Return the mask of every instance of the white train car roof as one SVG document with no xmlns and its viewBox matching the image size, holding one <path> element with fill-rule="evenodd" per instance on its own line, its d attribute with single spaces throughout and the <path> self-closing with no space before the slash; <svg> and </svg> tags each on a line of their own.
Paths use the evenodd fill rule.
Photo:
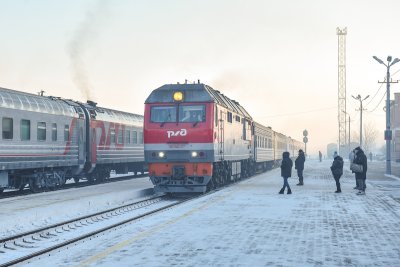
<svg viewBox="0 0 400 267">
<path fill-rule="evenodd" d="M 167 84 L 160 87 L 152 91 L 152 92 L 146 100 L 145 103 L 174 103 L 173 94 L 178 91 L 183 93 L 184 97 L 182 102 L 213 102 L 225 107 L 225 108 L 239 114 L 248 119 L 252 120 L 252 118 L 248 112 L 236 101 L 229 98 L 223 94 L 207 85 L 199 83 L 195 83 L 191 84 Z"/>
<path fill-rule="evenodd" d="M 127 125 L 131 125 L 139 127 L 143 127 L 143 116 L 141 115 L 125 112 L 97 106 L 97 103 L 90 101 L 87 103 L 81 103 L 89 112 L 92 119 L 124 124 Z"/>
<path fill-rule="evenodd" d="M 79 106 L 76 104 L 72 105 L 58 98 L 53 97 L 36 95 L 0 87 L 0 107 L 4 108 L 27 111 L 45 113 L 50 114 L 67 116 L 74 117 L 78 116 L 77 112 L 73 106 Z"/>
</svg>

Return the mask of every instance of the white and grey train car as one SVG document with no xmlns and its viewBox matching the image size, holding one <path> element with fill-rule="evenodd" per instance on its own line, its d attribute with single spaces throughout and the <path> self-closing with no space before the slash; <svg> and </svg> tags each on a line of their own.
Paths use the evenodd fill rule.
<svg viewBox="0 0 400 267">
<path fill-rule="evenodd" d="M 143 173 L 147 169 L 144 164 L 143 124 L 143 116 L 111 109 L 99 107 L 94 102 L 88 101 L 88 104 L 82 104 L 88 115 L 89 120 L 87 133 L 87 169 L 87 178 L 92 181 L 102 181 L 109 178 L 111 169 L 118 174 L 125 174 L 132 171 L 135 175 L 139 172 Z"/>
<path fill-rule="evenodd" d="M 70 101 L 64 101 L 60 99 L 46 97 L 0 88 L 0 127 L 2 131 L 0 142 L 0 191 L 7 187 L 22 188 L 28 183 L 32 190 L 41 187 L 50 187 L 63 184 L 67 178 L 80 174 L 83 169 L 85 161 L 85 153 L 83 144 L 86 129 L 83 112 L 79 105 Z"/>
</svg>

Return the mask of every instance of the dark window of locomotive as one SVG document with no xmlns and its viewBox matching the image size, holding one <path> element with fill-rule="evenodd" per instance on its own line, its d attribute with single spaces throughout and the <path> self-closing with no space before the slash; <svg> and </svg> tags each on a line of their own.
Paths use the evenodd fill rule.
<svg viewBox="0 0 400 267">
<path fill-rule="evenodd" d="M 206 117 L 205 110 L 205 105 L 181 105 L 179 108 L 179 122 L 204 122 Z"/>
<path fill-rule="evenodd" d="M 30 120 L 21 119 L 20 130 L 20 136 L 22 141 L 25 141 L 30 140 Z"/>
<path fill-rule="evenodd" d="M 11 118 L 3 118 L 2 121 L 2 138 L 5 139 L 13 139 L 13 119 Z"/>
<path fill-rule="evenodd" d="M 56 123 L 52 123 L 52 141 L 57 141 L 57 125 Z"/>
<path fill-rule="evenodd" d="M 46 139 L 46 123 L 44 122 L 38 122 L 37 127 L 37 140 L 40 141 L 45 141 Z"/>
<path fill-rule="evenodd" d="M 130 130 L 126 130 L 125 137 L 126 135 L 126 142 L 128 145 L 131 141 L 130 140 Z"/>
<path fill-rule="evenodd" d="M 115 129 L 111 129 L 111 134 L 110 132 L 111 138 L 110 136 L 111 142 L 111 144 L 115 144 Z"/>
<path fill-rule="evenodd" d="M 231 123 L 232 123 L 232 114 L 233 113 L 229 112 L 227 114 L 227 121 Z"/>
<path fill-rule="evenodd" d="M 240 123 L 241 121 L 240 117 L 237 115 L 235 117 L 235 121 Z"/>
<path fill-rule="evenodd" d="M 138 139 L 139 143 L 139 144 L 143 144 L 143 132 L 140 131 L 139 134 L 139 141 Z"/>
<path fill-rule="evenodd" d="M 133 131 L 133 139 L 132 143 L 137 144 L 137 131 Z"/>
<path fill-rule="evenodd" d="M 166 122 L 176 122 L 176 116 L 177 110 L 176 106 L 153 106 L 152 108 L 151 106 L 150 117 L 150 121 L 153 122 L 161 122 L 159 123 Z"/>
<path fill-rule="evenodd" d="M 69 141 L 69 125 L 65 125 L 64 128 L 64 141 L 67 141 L 65 142 Z"/>
</svg>

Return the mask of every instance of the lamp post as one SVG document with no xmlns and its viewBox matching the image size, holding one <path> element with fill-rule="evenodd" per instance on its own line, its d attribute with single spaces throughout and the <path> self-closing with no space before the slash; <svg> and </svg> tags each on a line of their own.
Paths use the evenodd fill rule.
<svg viewBox="0 0 400 267">
<path fill-rule="evenodd" d="M 372 57 L 379 63 L 382 64 L 387 68 L 386 79 L 387 88 L 386 97 L 387 95 L 386 104 L 386 128 L 385 132 L 386 148 L 386 172 L 387 174 L 391 174 L 391 143 L 392 135 L 390 121 L 390 71 L 390 67 L 400 61 L 400 59 L 396 58 L 392 61 L 392 57 L 390 56 L 387 57 L 387 64 L 382 61 L 382 60 L 375 56 Z"/>
<path fill-rule="evenodd" d="M 370 96 L 368 95 L 363 99 L 361 101 L 361 97 L 359 94 L 357 97 L 351 96 L 355 99 L 360 101 L 360 147 L 362 147 L 362 115 L 363 109 L 362 102 L 368 98 Z"/>
</svg>

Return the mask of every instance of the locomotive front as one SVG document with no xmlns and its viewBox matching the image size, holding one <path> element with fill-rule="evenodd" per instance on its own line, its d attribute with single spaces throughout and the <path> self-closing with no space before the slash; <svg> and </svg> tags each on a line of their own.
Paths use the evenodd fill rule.
<svg viewBox="0 0 400 267">
<path fill-rule="evenodd" d="M 153 91 L 145 102 L 144 125 L 144 146 L 145 160 L 148 165 L 150 178 L 155 187 L 156 192 L 182 193 L 205 192 L 213 172 L 214 151 L 213 134 L 213 125 L 214 103 L 206 89 L 204 84 L 178 84 L 174 85 L 165 85 Z"/>
</svg>

